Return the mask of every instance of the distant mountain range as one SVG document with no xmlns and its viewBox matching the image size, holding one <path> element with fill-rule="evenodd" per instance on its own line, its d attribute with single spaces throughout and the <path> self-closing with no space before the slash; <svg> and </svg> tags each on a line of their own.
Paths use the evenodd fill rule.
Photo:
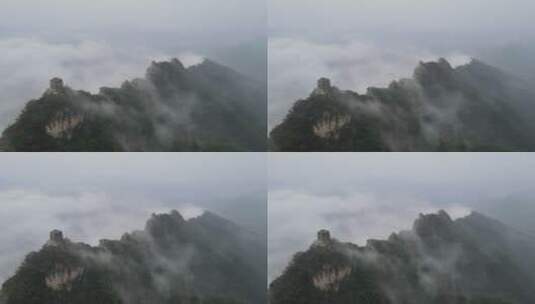
<svg viewBox="0 0 535 304">
<path fill-rule="evenodd" d="M 62 79 L 56 77 L 50 81 L 50 87 L 40 98 L 29 102 L 14 123 L 5 129 L 0 140 L 0 149 L 6 151 L 266 151 L 266 86 L 208 59 L 201 63 L 187 68 L 176 58 L 168 62 L 153 62 L 146 72 L 145 78 L 124 82 L 120 88 L 101 88 L 98 94 L 74 90 L 64 84 Z"/>
<path fill-rule="evenodd" d="M 329 231 L 323 230 L 318 233 L 318 238 L 307 251 L 297 253 L 282 275 L 270 284 L 270 304 L 346 304 L 350 303 L 369 304 L 525 304 L 535 303 L 535 237 L 512 229 L 497 221 L 477 213 L 453 221 L 446 212 L 441 211 L 436 214 L 421 215 L 414 223 L 412 230 L 393 234 L 386 240 L 369 240 L 364 247 L 342 242 L 330 237 Z"/>
<path fill-rule="evenodd" d="M 148 221 L 144 230 L 125 234 L 118 240 L 101 240 L 99 245 L 95 247 L 81 243 L 76 243 L 64 237 L 61 231 L 51 231 L 49 240 L 39 251 L 30 253 L 12 277 L 3 283 L 0 295 L 1 304 L 82 304 L 86 303 L 111 304 L 225 304 L 266 303 L 266 244 L 264 239 L 214 214 L 207 212 L 196 218 L 185 220 L 176 210 L 168 214 L 155 214 Z"/>
<path fill-rule="evenodd" d="M 387 88 L 369 88 L 365 94 L 341 90 L 331 84 L 329 79 L 322 78 L 310 96 L 295 103 L 283 121 L 270 132 L 270 149 L 276 151 L 535 151 L 535 90 L 526 82 L 475 59 L 468 64 L 453 68 L 444 58 L 434 62 L 421 63 L 415 70 L 412 78 L 392 82 Z"/>
</svg>

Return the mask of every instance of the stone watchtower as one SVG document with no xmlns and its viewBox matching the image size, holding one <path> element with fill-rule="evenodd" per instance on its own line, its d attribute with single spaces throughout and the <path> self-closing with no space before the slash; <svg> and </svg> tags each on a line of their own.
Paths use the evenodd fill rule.
<svg viewBox="0 0 535 304">
<path fill-rule="evenodd" d="M 330 79 L 326 78 L 320 78 L 317 83 L 317 87 L 321 90 L 328 91 L 331 89 L 331 83 Z"/>
<path fill-rule="evenodd" d="M 57 78 L 52 78 L 50 81 L 50 88 L 53 90 L 58 90 L 58 91 L 63 89 L 64 87 L 63 79 L 55 77 Z"/>
<path fill-rule="evenodd" d="M 325 229 L 318 231 L 317 236 L 317 241 L 321 244 L 327 244 L 331 241 L 330 232 L 327 230 L 323 230 Z"/>
<path fill-rule="evenodd" d="M 50 85 L 48 91 L 47 89 L 47 93 L 52 94 L 59 94 L 65 92 L 65 89 L 63 80 L 60 78 L 55 77 L 50 80 Z"/>
<path fill-rule="evenodd" d="M 315 90 L 313 91 L 313 95 L 326 95 L 332 92 L 333 86 L 332 88 L 330 79 L 326 78 L 320 78 L 317 82 L 317 86 Z"/>
<path fill-rule="evenodd" d="M 50 233 L 50 242 L 58 244 L 63 242 L 63 235 L 62 231 L 58 230 L 52 230 Z"/>
</svg>

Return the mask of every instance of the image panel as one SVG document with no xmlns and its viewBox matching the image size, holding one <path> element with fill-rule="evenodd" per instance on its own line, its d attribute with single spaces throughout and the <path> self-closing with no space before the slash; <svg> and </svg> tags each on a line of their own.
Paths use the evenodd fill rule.
<svg viewBox="0 0 535 304">
<path fill-rule="evenodd" d="M 472 0 L 362 0 L 358 1 L 340 0 L 269 0 L 269 74 L 268 121 L 270 136 L 270 151 L 417 151 L 424 152 L 447 151 L 535 151 L 535 145 L 535 62 L 532 57 L 535 49 L 535 32 L 532 22 L 535 10 L 535 3 L 526 0 L 498 1 Z"/>
<path fill-rule="evenodd" d="M 0 205 L 2 209 L 0 216 L 0 304 L 79 304 L 88 303 L 111 304 L 247 304 L 266 303 L 267 270 L 266 163 L 264 154 L 215 153 L 135 154 L 130 153 L 54 154 L 9 153 L 0 157 Z"/>
<path fill-rule="evenodd" d="M 268 207 L 268 256 L 269 300 L 271 304 L 318 303 L 344 304 L 351 303 L 374 304 L 380 303 L 447 304 L 528 304 L 534 302 L 535 268 L 535 198 L 533 192 L 535 158 L 532 154 L 486 153 L 438 153 L 348 154 L 340 153 L 318 154 L 277 153 L 270 156 Z"/>
<path fill-rule="evenodd" d="M 219 0 L 135 0 L 82 1 L 60 0 L 4 0 L 0 6 L 0 151 L 154 151 L 266 151 L 267 118 L 267 43 L 266 32 L 267 12 L 264 0 L 228 0 L 223 6 Z"/>
</svg>

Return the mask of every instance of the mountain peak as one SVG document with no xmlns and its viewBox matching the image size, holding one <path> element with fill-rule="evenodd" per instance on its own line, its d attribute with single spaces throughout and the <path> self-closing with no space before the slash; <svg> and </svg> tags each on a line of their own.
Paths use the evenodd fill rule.
<svg viewBox="0 0 535 304">
<path fill-rule="evenodd" d="M 181 61 L 177 58 L 172 58 L 171 60 L 167 61 L 152 61 L 151 65 L 149 68 L 149 69 L 152 67 L 171 67 L 179 70 L 183 70 L 186 68 L 185 67 Z"/>
<path fill-rule="evenodd" d="M 193 65 L 191 66 L 207 66 L 218 67 L 222 67 L 224 66 L 220 64 L 215 61 L 212 60 L 207 58 L 204 58 L 199 64 Z"/>
<path fill-rule="evenodd" d="M 504 224 L 501 222 L 495 219 L 491 218 L 484 214 L 474 211 L 472 211 L 469 215 L 461 219 L 462 221 L 470 223 L 472 225 L 476 225 L 490 227 L 499 231 L 500 230 L 504 229 Z"/>
<path fill-rule="evenodd" d="M 165 234 L 170 231 L 178 231 L 185 222 L 185 220 L 181 214 L 177 210 L 172 210 L 168 215 L 167 213 L 161 214 L 152 214 L 151 218 L 147 222 L 145 227 L 145 231 L 147 231 L 150 235 L 155 236 Z"/>
<path fill-rule="evenodd" d="M 157 81 L 159 79 L 174 79 L 173 75 L 174 76 L 182 74 L 186 69 L 184 65 L 176 58 L 174 58 L 169 61 L 153 61 L 149 67 L 146 72 L 146 78 L 153 81 Z"/>
<path fill-rule="evenodd" d="M 230 221 L 223 217 L 219 216 L 219 215 L 209 211 L 204 211 L 201 215 L 195 218 L 190 219 L 191 222 L 200 223 L 206 227 L 212 227 L 221 230 L 231 231 L 237 229 L 237 225 L 233 222 Z"/>
<path fill-rule="evenodd" d="M 201 75 L 204 77 L 210 76 L 211 77 L 215 77 L 222 80 L 224 79 L 236 77 L 242 77 L 241 74 L 226 66 L 215 61 L 211 60 L 207 58 L 203 58 L 205 59 L 199 64 L 191 65 L 187 70 L 192 73 L 196 75 Z"/>
<path fill-rule="evenodd" d="M 451 218 L 444 210 L 440 210 L 437 214 L 420 214 L 418 219 L 414 222 L 413 229 L 415 233 L 421 237 L 436 236 L 440 236 L 444 235 L 446 231 L 448 231 L 450 226 L 453 224 L 453 220 Z"/>
<path fill-rule="evenodd" d="M 417 68 L 415 69 L 413 77 L 416 80 L 421 84 L 425 86 L 427 85 L 440 84 L 447 84 L 451 82 L 454 77 L 453 74 L 454 70 L 450 63 L 444 58 L 440 58 L 438 61 L 424 62 L 420 62 Z"/>
<path fill-rule="evenodd" d="M 220 220 L 223 219 L 223 218 L 216 214 L 210 211 L 206 210 L 205 209 L 199 217 L 201 218 L 212 219 L 216 219 Z"/>
</svg>

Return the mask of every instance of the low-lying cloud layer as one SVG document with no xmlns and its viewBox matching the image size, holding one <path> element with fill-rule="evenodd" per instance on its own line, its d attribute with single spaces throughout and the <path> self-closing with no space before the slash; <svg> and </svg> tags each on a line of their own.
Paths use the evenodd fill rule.
<svg viewBox="0 0 535 304">
<path fill-rule="evenodd" d="M 324 43 L 305 39 L 281 38 L 274 37 L 269 40 L 269 103 L 269 127 L 272 128 L 282 120 L 291 106 L 297 99 L 305 98 L 312 92 L 317 80 L 322 77 L 330 78 L 337 87 L 362 93 L 370 86 L 386 86 L 394 80 L 402 78 L 411 77 L 414 69 L 420 61 L 436 60 L 440 57 L 445 57 L 455 66 L 466 63 L 470 60 L 469 56 L 460 53 L 452 52 L 440 55 L 422 48 L 408 47 L 387 48 L 368 41 L 351 40 L 347 41 Z"/>
</svg>

